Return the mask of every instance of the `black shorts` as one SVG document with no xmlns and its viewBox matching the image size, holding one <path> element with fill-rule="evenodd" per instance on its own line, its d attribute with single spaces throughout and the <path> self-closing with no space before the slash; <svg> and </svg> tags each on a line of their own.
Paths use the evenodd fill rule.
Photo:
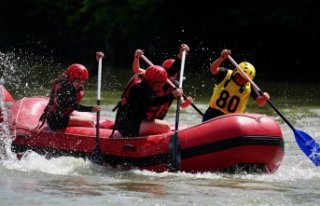
<svg viewBox="0 0 320 206">
<path fill-rule="evenodd" d="M 59 113 L 56 113 L 52 112 L 54 113 L 49 113 L 47 117 L 47 123 L 50 129 L 55 130 L 59 129 L 63 129 L 67 127 L 70 119 L 70 116 L 63 115 Z"/>
<path fill-rule="evenodd" d="M 202 123 L 203 122 L 210 119 L 223 115 L 225 114 L 219 110 L 209 107 L 208 108 L 205 113 L 203 117 Z"/>
</svg>

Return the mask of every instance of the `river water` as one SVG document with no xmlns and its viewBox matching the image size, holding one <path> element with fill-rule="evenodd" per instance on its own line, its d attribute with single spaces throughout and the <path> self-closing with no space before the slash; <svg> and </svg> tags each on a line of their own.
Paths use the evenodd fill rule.
<svg viewBox="0 0 320 206">
<path fill-rule="evenodd" d="M 278 120 L 283 131 L 285 142 L 285 156 L 278 171 L 273 174 L 235 174 L 213 173 L 201 173 L 193 174 L 180 172 L 176 173 L 163 172 L 159 173 L 138 170 L 120 171 L 110 168 L 95 165 L 88 161 L 71 157 L 54 158 L 49 160 L 31 151 L 19 161 L 9 150 L 10 140 L 7 144 L 8 156 L 0 160 L 0 191 L 1 205 L 116 205 L 152 205 L 156 206 L 165 205 L 265 205 L 320 205 L 320 173 L 318 168 L 305 156 L 296 143 L 292 130 L 274 113 L 273 116 Z M 288 113 L 291 121 L 295 127 L 306 132 L 320 143 L 320 109 L 310 107 L 306 112 L 296 112 L 288 110 L 283 111 L 284 114 Z M 191 108 L 182 111 L 180 118 L 180 123 L 186 125 L 192 125 L 202 122 L 199 114 Z M 104 106 L 104 115 L 114 119 L 114 113 L 110 112 L 113 105 Z M 175 115 L 174 111 L 168 114 L 168 121 L 174 123 Z M 206 106 L 199 104 L 199 108 L 204 111 Z"/>
<path fill-rule="evenodd" d="M 159 173 L 137 170 L 121 171 L 106 167 L 98 166 L 82 159 L 66 157 L 47 159 L 33 152 L 29 152 L 19 160 L 10 151 L 10 138 L 7 133 L 8 129 L 5 125 L 1 125 L 2 131 L 0 139 L 6 143 L 7 156 L 0 159 L 0 205 L 12 205 L 16 206 L 35 205 L 39 206 L 46 205 L 62 205 L 67 206 L 80 205 L 92 205 L 97 206 L 108 205 L 112 206 L 127 205 L 134 206 L 139 205 L 146 206 L 150 205 L 154 206 L 177 205 L 186 206 L 255 205 L 267 206 L 276 205 L 320 205 L 320 171 L 304 154 L 297 145 L 293 132 L 270 107 L 269 110 L 256 111 L 272 116 L 279 122 L 282 129 L 285 142 L 285 154 L 278 171 L 272 174 L 236 174 L 214 173 L 201 173 L 193 174 L 180 172 L 176 173 L 163 172 Z M 282 112 L 296 128 L 306 132 L 318 142 L 320 142 L 320 107 L 290 106 L 290 100 L 283 95 L 282 99 L 287 103 Z M 16 58 L 15 54 L 0 54 L 0 67 L 4 68 L 0 83 L 10 83 L 11 88 L 21 85 L 27 89 L 28 85 L 21 83 L 27 81 L 31 88 L 37 88 L 36 84 L 31 86 L 35 72 L 26 71 L 26 68 L 33 68 L 27 61 L 19 62 L 20 58 Z M 194 125 L 201 122 L 201 116 L 190 106 L 187 110 L 181 110 L 180 124 L 187 125 Z M 104 106 L 102 114 L 114 120 L 114 114 L 111 110 L 115 104 Z M 167 115 L 167 120 L 174 125 L 175 115 L 174 109 Z M 204 112 L 206 108 L 205 104 L 196 104 Z M 18 78 L 27 74 L 26 80 Z M 43 64 L 38 66 L 43 69 Z M 38 62 L 44 62 L 41 58 Z M 44 77 L 49 75 L 43 73 Z"/>
</svg>

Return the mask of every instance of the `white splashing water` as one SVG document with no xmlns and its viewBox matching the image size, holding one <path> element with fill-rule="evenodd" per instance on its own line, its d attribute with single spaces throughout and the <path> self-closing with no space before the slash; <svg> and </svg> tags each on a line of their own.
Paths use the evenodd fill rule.
<svg viewBox="0 0 320 206">
<path fill-rule="evenodd" d="M 34 171 L 52 174 L 76 174 L 77 169 L 85 167 L 90 163 L 82 159 L 69 157 L 55 158 L 47 159 L 43 156 L 31 151 L 25 153 L 22 157 L 18 158 L 16 154 L 11 151 L 11 144 L 15 136 L 15 130 L 10 127 L 11 118 L 10 108 L 12 103 L 8 103 L 4 101 L 4 96 L 0 87 L 0 108 L 2 108 L 2 114 L 4 121 L 0 125 L 0 164 L 6 168 L 21 171 L 25 171 L 30 172 Z M 5 85 L 6 88 L 10 87 L 11 91 L 21 91 L 23 97 L 28 93 L 29 86 L 32 88 L 39 86 L 39 82 L 33 81 L 29 77 L 36 70 L 45 66 L 46 68 L 50 67 L 50 61 L 39 57 L 32 57 L 32 53 L 28 58 L 24 58 L 13 52 L 5 54 L 0 52 L 0 70 L 2 73 L 0 81 L 0 86 Z"/>
<path fill-rule="evenodd" d="M 16 170 L 20 171 L 29 172 L 40 172 L 49 174 L 64 175 L 78 175 L 77 171 L 82 168 L 86 167 L 90 164 L 89 162 L 79 158 L 67 157 L 52 158 L 48 159 L 44 156 L 43 156 L 31 151 L 27 151 L 19 160 L 15 155 L 10 156 L 10 158 L 3 162 L 3 166 L 4 166 L 8 169 Z"/>
</svg>

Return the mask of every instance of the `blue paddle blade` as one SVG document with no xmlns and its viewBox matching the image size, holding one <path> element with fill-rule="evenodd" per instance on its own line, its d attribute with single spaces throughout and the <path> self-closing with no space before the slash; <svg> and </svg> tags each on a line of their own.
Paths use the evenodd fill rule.
<svg viewBox="0 0 320 206">
<path fill-rule="evenodd" d="M 296 140 L 297 143 L 301 149 L 306 155 L 316 166 L 320 166 L 320 146 L 311 136 L 306 133 L 302 131 L 297 129 L 293 129 L 293 130 Z"/>
</svg>

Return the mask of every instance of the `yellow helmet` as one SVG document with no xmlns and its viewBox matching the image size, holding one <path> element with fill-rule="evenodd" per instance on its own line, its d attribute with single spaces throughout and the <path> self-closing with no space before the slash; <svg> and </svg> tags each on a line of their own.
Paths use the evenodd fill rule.
<svg viewBox="0 0 320 206">
<path fill-rule="evenodd" d="M 250 63 L 246 61 L 242 62 L 239 65 L 242 69 L 251 79 L 252 80 L 253 80 L 256 74 L 256 71 L 254 66 Z M 239 73 L 241 72 L 237 71 L 234 73 L 238 73 L 241 74 Z"/>
</svg>

